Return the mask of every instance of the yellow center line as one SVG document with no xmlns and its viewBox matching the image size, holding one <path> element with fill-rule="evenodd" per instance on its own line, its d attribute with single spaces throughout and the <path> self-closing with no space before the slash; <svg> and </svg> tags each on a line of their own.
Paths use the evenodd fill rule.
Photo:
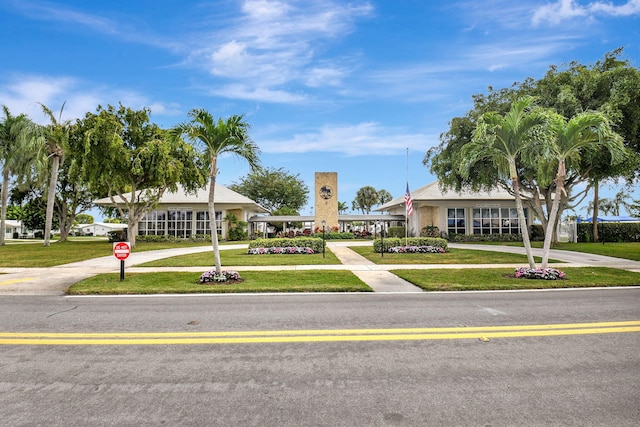
<svg viewBox="0 0 640 427">
<path fill-rule="evenodd" d="M 18 283 L 25 282 L 33 280 L 35 280 L 35 278 L 29 277 L 25 278 L 21 278 L 8 280 L 4 281 L 0 281 L 0 286 L 6 285 L 10 285 Z"/>
<path fill-rule="evenodd" d="M 0 332 L 0 345 L 167 345 L 267 343 L 320 342 L 420 340 L 536 337 L 640 332 L 640 321 L 626 321 L 570 324 L 521 325 L 470 327 L 412 328 L 380 329 L 312 330 L 255 331 L 219 332 L 164 332 L 146 333 L 142 332 L 86 333 L 7 332 Z"/>
</svg>

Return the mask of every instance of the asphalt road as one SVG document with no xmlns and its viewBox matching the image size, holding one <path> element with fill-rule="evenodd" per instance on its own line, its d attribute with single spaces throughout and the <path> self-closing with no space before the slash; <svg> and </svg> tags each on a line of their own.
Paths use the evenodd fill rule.
<svg viewBox="0 0 640 427">
<path fill-rule="evenodd" d="M 542 425 L 609 426 L 636 426 L 640 417 L 640 288 L 527 292 L 292 295 L 75 298 L 47 296 L 0 296 L 0 425 L 170 425 L 271 426 L 537 426 Z M 620 326 L 617 322 L 631 322 L 636 326 Z"/>
</svg>

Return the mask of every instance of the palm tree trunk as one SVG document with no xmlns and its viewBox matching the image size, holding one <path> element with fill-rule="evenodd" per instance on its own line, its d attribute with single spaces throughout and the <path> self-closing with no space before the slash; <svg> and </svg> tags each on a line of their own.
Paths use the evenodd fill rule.
<svg viewBox="0 0 640 427">
<path fill-rule="evenodd" d="M 597 219 L 599 212 L 598 213 L 599 197 L 599 183 L 596 179 L 594 186 L 593 214 L 592 216 L 593 234 L 593 243 L 598 242 L 599 238 L 598 233 L 598 224 Z"/>
<path fill-rule="evenodd" d="M 215 186 L 217 171 L 217 159 L 214 155 L 211 160 L 210 183 L 208 205 L 210 223 L 210 227 L 216 272 L 219 276 L 222 272 L 222 269 L 219 250 L 219 244 L 218 240 L 216 219 L 214 198 L 215 194 Z"/>
<path fill-rule="evenodd" d="M 543 254 L 541 268 L 547 268 L 551 244 L 555 233 L 556 223 L 556 219 L 559 208 L 560 198 L 564 189 L 564 171 L 565 167 L 563 161 L 561 161 L 558 167 L 558 171 L 556 179 L 556 186 L 555 197 L 554 197 L 545 233 L 545 238 L 543 248 Z"/>
<path fill-rule="evenodd" d="M 44 246 L 50 246 L 50 238 L 52 226 L 54 207 L 55 197 L 55 193 L 57 182 L 60 159 L 59 155 L 53 155 L 52 169 L 51 174 L 49 185 L 47 202 L 45 223 L 44 238 Z"/>
<path fill-rule="evenodd" d="M 512 183 L 515 195 L 516 204 L 523 240 L 529 264 L 530 267 L 535 269 L 536 266 L 532 251 L 528 230 L 528 226 L 525 218 L 524 211 L 520 194 L 518 178 L 512 178 Z"/>
<path fill-rule="evenodd" d="M 9 172 L 7 168 L 4 168 L 2 174 L 3 178 L 2 191 L 2 198 L 0 212 L 0 246 L 5 246 L 6 223 L 7 207 L 8 202 L 9 180 Z"/>
</svg>

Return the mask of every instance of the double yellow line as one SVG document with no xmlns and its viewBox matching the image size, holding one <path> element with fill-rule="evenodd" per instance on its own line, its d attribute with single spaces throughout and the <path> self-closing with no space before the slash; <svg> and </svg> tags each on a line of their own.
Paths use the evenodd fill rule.
<svg viewBox="0 0 640 427">
<path fill-rule="evenodd" d="M 368 341 L 435 340 L 478 339 L 485 341 L 495 338 L 539 337 L 640 332 L 640 320 L 634 321 L 564 324 L 463 327 L 376 329 L 312 330 L 254 331 L 220 332 L 168 332 L 146 333 L 141 332 L 103 333 L 76 333 L 0 332 L 0 345 L 175 345 L 220 344 L 275 343 L 331 342 Z"/>
</svg>

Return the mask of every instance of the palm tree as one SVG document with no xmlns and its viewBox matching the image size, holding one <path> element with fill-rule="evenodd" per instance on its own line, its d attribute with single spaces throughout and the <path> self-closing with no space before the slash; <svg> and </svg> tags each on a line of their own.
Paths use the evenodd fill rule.
<svg viewBox="0 0 640 427">
<path fill-rule="evenodd" d="M 458 168 L 463 176 L 468 177 L 472 167 L 481 160 L 491 160 L 497 167 L 500 173 L 509 176 L 515 197 L 521 231 L 530 267 L 535 269 L 535 263 L 532 250 L 520 192 L 517 168 L 517 161 L 524 148 L 534 140 L 539 130 L 544 123 L 544 117 L 530 109 L 533 105 L 533 98 L 528 97 L 516 100 L 504 116 L 494 112 L 486 113 L 479 119 L 471 142 L 465 146 L 462 152 L 463 161 Z"/>
<path fill-rule="evenodd" d="M 0 121 L 0 164 L 2 164 L 2 177 L 0 219 L 0 246 L 5 246 L 6 222 L 10 176 L 18 172 L 21 164 L 23 150 L 21 150 L 20 143 L 29 125 L 29 120 L 26 115 L 22 114 L 15 116 L 11 114 L 7 106 L 3 105 L 2 110 L 4 114 L 4 118 Z"/>
<path fill-rule="evenodd" d="M 610 122 L 606 116 L 599 112 L 584 112 L 573 117 L 567 121 L 561 114 L 553 113 L 548 117 L 548 127 L 551 137 L 545 151 L 551 161 L 558 164 L 555 179 L 556 190 L 548 220 L 543 249 L 542 268 L 547 268 L 554 228 L 562 195 L 566 195 L 565 183 L 567 162 L 579 161 L 582 151 L 600 147 L 604 147 L 610 151 L 612 164 L 619 163 L 624 157 L 624 147 L 622 138 L 611 129 Z"/>
<path fill-rule="evenodd" d="M 234 115 L 226 120 L 221 118 L 215 121 L 210 113 L 204 109 L 194 109 L 189 112 L 190 121 L 176 126 L 172 131 L 173 137 L 180 137 L 184 135 L 190 140 L 202 146 L 203 152 L 209 164 L 209 186 L 208 209 L 216 271 L 217 275 L 222 273 L 218 242 L 214 201 L 216 177 L 218 173 L 217 161 L 219 156 L 226 153 L 232 154 L 247 161 L 253 172 L 260 167 L 259 156 L 260 152 L 259 148 L 251 139 L 248 133 L 249 125 L 244 119 L 244 115 Z"/>
<path fill-rule="evenodd" d="M 65 104 L 64 102 L 57 119 L 49 108 L 42 104 L 40 104 L 45 115 L 49 120 L 50 124 L 36 127 L 33 131 L 33 137 L 32 141 L 36 150 L 39 154 L 36 159 L 37 163 L 36 169 L 42 172 L 46 171 L 50 165 L 49 187 L 48 185 L 44 237 L 44 246 L 49 246 L 53 219 L 55 197 L 55 193 L 58 177 L 59 168 L 64 159 L 65 150 L 68 144 L 70 122 L 61 120 Z M 49 166 L 49 159 L 51 159 L 51 163 Z"/>
</svg>

